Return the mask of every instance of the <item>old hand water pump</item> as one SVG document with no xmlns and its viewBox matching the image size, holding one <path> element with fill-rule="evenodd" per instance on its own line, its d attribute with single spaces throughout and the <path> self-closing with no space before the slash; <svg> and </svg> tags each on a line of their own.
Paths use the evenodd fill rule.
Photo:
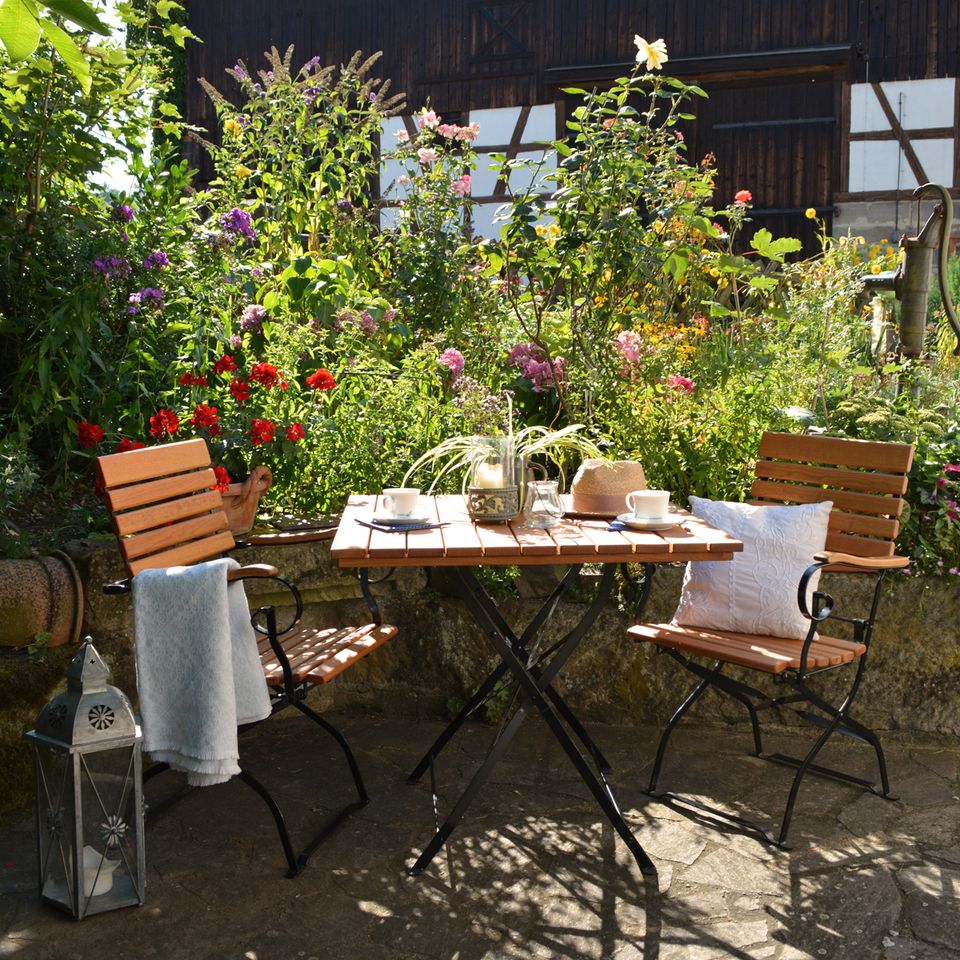
<svg viewBox="0 0 960 960">
<path fill-rule="evenodd" d="M 947 265 L 949 242 L 953 218 L 953 204 L 948 190 L 940 184 L 927 183 L 914 190 L 914 196 L 918 201 L 931 192 L 938 194 L 940 201 L 916 237 L 905 236 L 899 241 L 904 253 L 902 261 L 896 270 L 865 277 L 866 290 L 893 290 L 901 305 L 899 332 L 900 352 L 902 356 L 917 357 L 923 353 L 929 291 L 934 252 L 938 250 L 938 276 L 944 310 L 958 340 L 954 353 L 960 356 L 960 327 L 947 283 Z"/>
</svg>

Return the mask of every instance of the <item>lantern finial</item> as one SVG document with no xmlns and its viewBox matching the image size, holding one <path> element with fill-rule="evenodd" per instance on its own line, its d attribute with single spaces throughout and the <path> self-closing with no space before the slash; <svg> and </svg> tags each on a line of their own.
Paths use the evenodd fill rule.
<svg viewBox="0 0 960 960">
<path fill-rule="evenodd" d="M 110 676 L 110 671 L 92 644 L 92 638 L 88 636 L 84 639 L 79 650 L 66 671 L 68 689 L 81 693 L 94 693 L 106 691 L 107 683 Z"/>
</svg>

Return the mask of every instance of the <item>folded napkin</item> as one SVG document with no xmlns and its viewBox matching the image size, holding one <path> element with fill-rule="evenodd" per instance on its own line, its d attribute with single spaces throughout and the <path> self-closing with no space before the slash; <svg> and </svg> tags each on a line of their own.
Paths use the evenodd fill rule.
<svg viewBox="0 0 960 960">
<path fill-rule="evenodd" d="M 142 571 L 132 579 L 138 687 L 145 748 L 152 758 L 187 772 L 190 785 L 201 786 L 223 782 L 241 771 L 238 764 L 237 725 L 266 718 L 271 712 L 270 698 L 261 667 L 243 584 L 227 584 L 227 570 L 240 566 L 235 560 L 224 558 L 192 566 Z"/>
</svg>

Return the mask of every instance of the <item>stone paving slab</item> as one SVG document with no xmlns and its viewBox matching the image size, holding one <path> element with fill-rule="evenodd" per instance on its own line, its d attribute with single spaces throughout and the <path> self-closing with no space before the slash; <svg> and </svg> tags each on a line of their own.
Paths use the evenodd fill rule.
<svg viewBox="0 0 960 960">
<path fill-rule="evenodd" d="M 946 741 L 888 746 L 892 779 L 902 798 L 894 804 L 848 786 L 810 778 L 801 790 L 789 851 L 781 851 L 653 800 L 641 792 L 657 740 L 654 729 L 601 726 L 591 729 L 616 770 L 610 779 L 627 819 L 659 867 L 658 882 L 645 881 L 546 729 L 536 720 L 526 725 L 448 845 L 422 877 L 409 878 L 404 870 L 433 831 L 429 782 L 411 788 L 404 777 L 441 728 L 440 724 L 341 718 L 358 755 L 374 800 L 327 841 L 298 880 L 285 880 L 282 855 L 266 810 L 252 792 L 236 782 L 195 793 L 153 820 L 147 831 L 147 904 L 75 922 L 38 903 L 31 820 L 0 830 L 0 957 L 21 960 L 227 960 L 512 960 L 516 958 L 597 958 L 601 960 L 805 960 L 960 960 L 960 745 Z M 678 732 L 660 786 L 694 793 L 717 806 L 777 822 L 791 773 L 745 755 L 750 743 L 746 729 L 691 726 Z M 261 726 L 242 742 L 248 768 L 269 785 L 286 773 L 291 782 L 279 792 L 296 838 L 310 831 L 310 819 L 348 799 L 349 783 L 333 749 L 301 717 Z M 437 763 L 441 810 L 454 801 L 496 732 L 489 726 L 468 725 Z M 822 761 L 870 777 L 871 753 L 860 744 L 845 743 L 825 749 Z M 770 741 L 778 749 L 802 752 L 804 743 L 792 730 Z M 153 796 L 171 787 L 164 776 L 148 787 Z"/>
</svg>

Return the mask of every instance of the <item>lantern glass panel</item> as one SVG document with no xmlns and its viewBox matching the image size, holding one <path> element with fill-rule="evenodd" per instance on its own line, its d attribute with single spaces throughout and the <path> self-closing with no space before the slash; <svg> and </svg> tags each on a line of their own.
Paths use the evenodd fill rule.
<svg viewBox="0 0 960 960">
<path fill-rule="evenodd" d="M 82 913 L 96 913 L 141 900 L 141 867 L 138 861 L 138 825 L 140 821 L 136 808 L 138 798 L 135 783 L 139 781 L 140 771 L 136 767 L 136 751 L 131 745 L 98 751 L 80 753 L 77 758 L 82 812 L 82 852 L 83 874 Z"/>
<path fill-rule="evenodd" d="M 72 769 L 74 760 L 67 751 L 37 742 L 35 752 L 37 787 L 38 847 L 41 892 L 43 897 L 73 912 L 73 850 L 76 846 L 75 823 L 73 812 L 74 795 Z"/>
</svg>

